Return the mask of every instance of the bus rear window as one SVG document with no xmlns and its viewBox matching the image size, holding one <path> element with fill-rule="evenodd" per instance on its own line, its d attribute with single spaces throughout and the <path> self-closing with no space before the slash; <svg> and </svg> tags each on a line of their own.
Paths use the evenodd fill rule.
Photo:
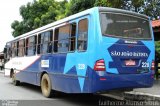
<svg viewBox="0 0 160 106">
<path fill-rule="evenodd" d="M 150 26 L 149 21 L 142 18 L 139 18 L 137 17 L 124 14 L 105 13 L 101 13 L 101 17 L 100 15 L 101 21 L 101 28 L 103 36 L 121 37 L 125 38 L 142 39 L 151 39 Z"/>
</svg>

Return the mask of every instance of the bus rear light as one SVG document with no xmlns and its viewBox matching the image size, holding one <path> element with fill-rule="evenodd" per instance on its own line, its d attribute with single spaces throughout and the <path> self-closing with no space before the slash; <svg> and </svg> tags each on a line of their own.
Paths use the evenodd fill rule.
<svg viewBox="0 0 160 106">
<path fill-rule="evenodd" d="M 155 69 L 155 61 L 152 61 L 151 68 L 152 71 L 156 70 Z"/>
<path fill-rule="evenodd" d="M 96 62 L 94 66 L 94 70 L 97 71 L 105 71 L 106 70 L 105 65 L 105 63 L 103 59 L 97 61 Z"/>
<path fill-rule="evenodd" d="M 102 81 L 108 80 L 105 78 L 100 78 L 101 82 Z"/>
</svg>

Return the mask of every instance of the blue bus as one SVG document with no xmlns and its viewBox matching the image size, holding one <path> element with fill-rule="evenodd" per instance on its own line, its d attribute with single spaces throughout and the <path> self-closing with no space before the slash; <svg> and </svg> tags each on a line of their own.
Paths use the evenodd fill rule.
<svg viewBox="0 0 160 106">
<path fill-rule="evenodd" d="M 11 77 L 14 85 L 18 85 L 22 82 L 31 83 L 29 84 L 37 85 L 41 87 L 42 93 L 45 97 L 50 97 L 53 92 L 58 91 L 68 93 L 94 93 L 113 90 L 128 89 L 141 88 L 146 87 L 150 87 L 153 85 L 154 77 L 154 62 L 155 56 L 154 40 L 151 26 L 149 17 L 136 13 L 128 11 L 118 9 L 103 7 L 95 7 L 60 20 L 47 25 L 17 37 L 13 40 L 6 43 L 5 52 L 6 63 L 5 66 L 5 75 Z"/>
</svg>

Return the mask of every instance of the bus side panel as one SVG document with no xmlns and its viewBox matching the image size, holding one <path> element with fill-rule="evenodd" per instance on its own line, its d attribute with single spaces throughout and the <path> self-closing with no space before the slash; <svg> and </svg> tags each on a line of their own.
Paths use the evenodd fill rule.
<svg viewBox="0 0 160 106">
<path fill-rule="evenodd" d="M 53 85 L 52 85 L 55 90 L 57 90 L 68 93 L 86 93 L 90 92 L 90 90 L 91 78 L 90 80 L 91 72 L 89 68 L 88 70 L 88 66 L 90 66 L 90 57 L 89 53 L 91 48 L 90 48 L 89 44 L 90 46 L 89 42 L 93 40 L 89 39 L 93 37 L 93 27 L 91 27 L 91 19 L 90 15 L 85 15 L 87 16 L 84 16 L 74 20 L 74 22 L 78 22 L 77 23 L 81 20 L 86 19 L 88 19 L 89 24 L 88 31 L 88 37 L 91 37 L 87 39 L 89 40 L 88 41 L 87 50 L 85 51 L 77 51 L 79 50 L 72 52 L 74 53 L 67 53 L 66 57 L 64 57 L 63 61 L 65 61 L 65 65 L 64 63 L 61 67 L 65 68 L 60 70 L 63 70 L 63 73 L 57 73 L 59 74 L 53 73 L 52 74 L 52 79 Z M 60 65 L 62 64 L 58 64 L 56 65 Z M 53 70 L 55 70 L 54 67 Z M 78 36 L 77 34 L 76 36 Z M 78 27 L 77 28 L 78 30 Z"/>
<path fill-rule="evenodd" d="M 40 58 L 36 60 L 24 69 L 16 73 L 17 80 L 21 80 L 19 81 L 29 83 L 31 84 L 38 85 L 37 82 L 37 75 L 39 72 L 40 71 L 39 68 L 41 58 Z"/>
<path fill-rule="evenodd" d="M 49 74 L 52 81 L 52 87 L 55 91 L 56 90 L 68 93 L 87 93 L 88 91 L 89 84 L 88 81 L 89 81 L 87 75 L 88 75 L 87 71 L 85 76 L 84 76 L 77 71 L 81 71 L 83 70 L 78 70 L 78 68 L 76 64 L 79 59 L 74 57 L 78 57 L 77 55 L 73 53 L 72 55 L 72 53 L 66 56 L 63 53 L 63 57 L 62 54 L 60 58 L 60 56 L 56 56 L 54 57 L 55 61 L 54 63 L 53 61 L 53 66 L 58 65 L 57 66 L 59 67 L 58 70 L 54 67 L 53 67 L 53 71 L 50 73 Z M 58 64 L 55 62 L 59 61 L 59 63 Z M 81 84 L 81 83 L 84 83 L 82 87 Z M 81 81 L 85 80 L 84 81 L 84 82 Z"/>
<path fill-rule="evenodd" d="M 40 70 L 41 68 L 41 74 L 43 71 L 48 73 L 52 83 L 52 89 L 59 91 L 65 92 L 68 93 L 75 93 L 88 92 L 88 82 L 86 81 L 88 81 L 85 77 L 85 81 L 84 88 L 86 90 L 81 91 L 81 90 L 79 82 L 79 77 L 83 77 L 82 76 L 78 76 L 77 73 L 76 65 L 72 65 L 71 64 L 73 63 L 67 61 L 66 62 L 67 54 L 63 53 L 64 54 L 55 54 L 51 56 L 44 56 L 41 58 L 41 62 L 43 60 L 48 60 L 48 59 L 52 61 L 49 61 L 49 66 L 50 68 L 46 69 L 48 68 L 42 68 L 41 66 Z M 73 53 L 70 54 L 70 58 L 69 60 L 74 62 L 75 64 L 76 62 L 74 61 L 77 61 L 75 57 L 76 55 Z M 72 66 L 70 67 L 72 68 L 70 68 L 66 71 L 65 67 L 69 66 L 70 65 Z M 37 76 L 39 76 L 38 79 L 38 83 L 40 86 L 40 75 Z"/>
<path fill-rule="evenodd" d="M 86 72 L 86 76 L 85 76 L 78 74 L 78 68 L 75 61 L 78 59 L 74 58 L 78 55 L 76 54 L 71 54 L 69 59 L 71 62 L 72 60 L 74 64 L 71 65 L 71 68 L 66 71 L 65 72 L 65 67 L 71 64 L 70 62 L 66 62 L 67 54 L 63 54 L 65 53 L 61 54 L 56 54 L 44 55 L 40 57 L 33 62 L 29 63 L 29 65 L 24 69 L 20 71 L 17 71 L 16 76 L 18 81 L 19 79 L 21 82 L 25 82 L 31 84 L 38 85 L 40 86 L 41 75 L 43 71 L 44 72 L 48 73 L 50 78 L 52 82 L 52 89 L 68 93 L 88 93 L 89 89 L 89 81 L 87 76 L 89 75 L 88 71 Z M 84 79 L 84 83 L 82 87 L 80 87 L 80 83 L 81 83 L 80 79 Z M 49 65 L 48 67 L 44 60 L 49 60 Z M 79 71 L 83 71 L 81 70 L 79 70 Z M 42 66 L 45 65 L 47 66 Z"/>
<path fill-rule="evenodd" d="M 78 78 L 76 76 L 76 70 L 74 66 L 73 68 L 71 68 L 69 72 L 65 74 L 61 73 L 62 74 L 50 74 L 50 75 L 52 79 L 52 88 L 55 90 L 64 92 L 69 93 L 76 93 L 80 92 L 80 87 L 78 83 Z"/>
</svg>

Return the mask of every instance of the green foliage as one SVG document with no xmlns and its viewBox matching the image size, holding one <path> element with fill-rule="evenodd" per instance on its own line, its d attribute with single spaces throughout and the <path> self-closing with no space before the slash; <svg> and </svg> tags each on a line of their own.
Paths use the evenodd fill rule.
<svg viewBox="0 0 160 106">
<path fill-rule="evenodd" d="M 155 41 L 155 46 L 156 52 L 160 53 L 160 41 Z"/>
<path fill-rule="evenodd" d="M 106 0 L 107 4 L 108 7 L 117 8 L 122 8 L 124 1 L 125 0 Z"/>
<path fill-rule="evenodd" d="M 135 12 L 138 12 L 141 6 L 144 4 L 144 0 L 132 0 L 132 4 L 135 9 Z"/>
<path fill-rule="evenodd" d="M 27 26 L 24 22 L 15 21 L 11 24 L 11 28 L 15 29 L 17 30 L 12 32 L 14 33 L 11 33 L 15 36 L 13 37 L 16 37 L 22 34 L 23 33 L 27 32 L 29 30 Z"/>
<path fill-rule="evenodd" d="M 101 6 L 117 8 L 133 11 L 140 13 L 145 14 L 151 17 L 152 18 L 157 18 L 157 16 L 160 16 L 160 1 L 158 0 L 69 0 L 69 2 L 66 0 L 59 2 L 58 2 L 54 0 L 34 0 L 34 2 L 33 3 L 29 3 L 20 7 L 20 15 L 21 15 L 23 20 L 21 22 L 17 21 L 14 21 L 11 25 L 11 26 L 13 30 L 12 35 L 15 37 L 30 31 L 45 25 L 47 24 L 63 18 L 79 12 L 93 7 L 96 6 Z"/>
<path fill-rule="evenodd" d="M 66 5 L 67 1 L 58 2 L 54 0 L 42 0 L 36 1 L 36 0 L 32 3 L 29 3 L 20 7 L 20 15 L 21 15 L 23 20 L 21 22 L 17 21 L 17 20 L 12 23 L 11 26 L 13 29 L 12 35 L 15 37 L 30 31 L 45 25 L 54 21 L 58 19 L 64 18 L 65 16 L 61 14 L 64 14 L 65 7 L 65 3 Z"/>
<path fill-rule="evenodd" d="M 106 0 L 96 0 L 96 3 L 95 1 L 94 6 L 97 6 L 104 7 L 108 6 Z"/>
<path fill-rule="evenodd" d="M 148 15 L 149 16 L 153 19 L 158 19 L 158 16 L 160 16 L 160 1 L 158 0 L 149 0 L 148 4 L 144 7 L 144 14 Z"/>
<path fill-rule="evenodd" d="M 125 3 L 125 0 L 96 0 L 95 5 L 96 6 L 102 6 L 116 8 L 123 8 L 123 4 Z"/>
<path fill-rule="evenodd" d="M 67 0 L 65 0 L 59 3 L 61 4 L 57 5 L 60 6 L 58 8 L 60 9 L 56 10 L 56 12 L 57 14 L 55 18 L 57 20 L 61 19 L 66 17 L 66 9 L 69 3 L 68 4 Z M 52 11 L 54 11 L 53 9 Z"/>
<path fill-rule="evenodd" d="M 97 0 L 70 0 L 69 4 L 65 6 L 67 6 L 67 7 L 65 11 L 66 11 L 66 14 L 64 15 L 68 16 L 82 11 L 90 8 L 94 7 L 95 1 Z"/>
</svg>

